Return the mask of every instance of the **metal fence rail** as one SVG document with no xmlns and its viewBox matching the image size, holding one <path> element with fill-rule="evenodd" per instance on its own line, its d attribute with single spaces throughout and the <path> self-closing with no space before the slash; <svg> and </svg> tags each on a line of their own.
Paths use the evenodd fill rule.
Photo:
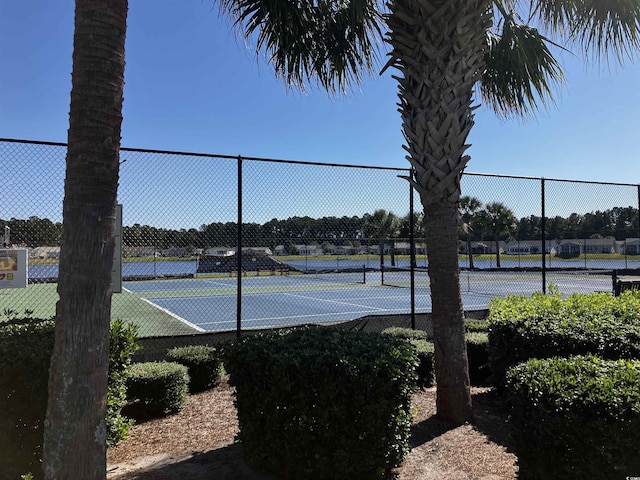
<svg viewBox="0 0 640 480">
<path fill-rule="evenodd" d="M 430 312 L 428 267 L 421 207 L 400 175 L 408 175 L 409 169 L 373 167 L 122 148 L 119 199 L 123 207 L 123 292 L 113 296 L 112 316 L 136 323 L 142 336 L 153 337 L 242 329 L 257 329 L 304 323 L 331 323 L 372 316 Z M 465 173 L 462 180 L 463 194 L 475 200 L 462 204 L 461 215 L 470 228 L 460 231 L 459 251 L 464 308 L 481 310 L 492 296 L 543 291 L 553 282 L 566 294 L 576 291 L 611 291 L 612 270 L 640 268 L 639 186 Z M 0 289 L 0 319 L 28 315 L 48 318 L 55 313 L 57 269 L 60 241 L 66 144 L 0 139 L 0 160 L 5 174 L 1 180 L 0 228 L 7 228 L 11 248 L 28 248 L 30 285 L 25 289 Z"/>
</svg>

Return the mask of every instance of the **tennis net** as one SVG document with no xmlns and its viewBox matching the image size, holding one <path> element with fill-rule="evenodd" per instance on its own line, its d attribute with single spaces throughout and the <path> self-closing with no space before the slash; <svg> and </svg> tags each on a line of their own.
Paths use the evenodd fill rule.
<svg viewBox="0 0 640 480">
<path fill-rule="evenodd" d="M 460 270 L 460 288 L 462 293 L 469 293 L 484 294 L 494 296 L 519 295 L 530 295 L 548 288 L 552 284 L 556 285 L 562 294 L 604 292 L 612 292 L 611 270 L 554 270 L 546 271 L 544 277 L 541 270 Z M 381 271 L 381 284 L 387 286 L 411 288 L 412 269 L 404 267 L 384 267 Z M 427 268 L 413 268 L 414 284 L 416 288 L 426 288 L 430 286 Z"/>
<path fill-rule="evenodd" d="M 325 282 L 341 284 L 365 284 L 367 280 L 367 269 L 363 266 L 358 268 L 336 269 L 307 269 L 303 270 L 293 269 L 289 270 L 286 274 L 293 278 L 304 280 L 320 281 Z"/>
</svg>

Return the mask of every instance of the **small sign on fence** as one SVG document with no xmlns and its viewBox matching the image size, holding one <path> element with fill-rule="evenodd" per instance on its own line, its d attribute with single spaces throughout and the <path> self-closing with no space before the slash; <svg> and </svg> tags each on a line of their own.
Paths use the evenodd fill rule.
<svg viewBox="0 0 640 480">
<path fill-rule="evenodd" d="M 27 249 L 0 249 L 0 288 L 27 288 L 28 272 Z"/>
</svg>

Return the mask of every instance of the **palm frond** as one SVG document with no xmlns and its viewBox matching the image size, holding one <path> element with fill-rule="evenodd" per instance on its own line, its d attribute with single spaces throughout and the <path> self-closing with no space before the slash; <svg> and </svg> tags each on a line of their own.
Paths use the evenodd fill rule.
<svg viewBox="0 0 640 480">
<path fill-rule="evenodd" d="M 308 85 L 317 83 L 330 92 L 342 91 L 360 82 L 365 74 L 370 74 L 378 55 L 378 47 L 382 38 L 382 16 L 379 3 L 374 0 L 296 0 L 220 0 L 221 12 L 231 18 L 234 25 L 244 37 L 255 41 L 257 52 L 264 52 L 275 70 L 277 76 L 285 80 L 288 84 L 304 90 Z"/>
<path fill-rule="evenodd" d="M 598 60 L 613 55 L 620 64 L 627 59 L 635 59 L 640 51 L 640 0 L 531 0 L 532 14 L 546 27 L 566 40 L 568 45 L 575 44 L 579 45 L 588 57 L 592 55 Z"/>
<path fill-rule="evenodd" d="M 488 32 L 489 50 L 485 56 L 486 68 L 481 77 L 480 86 L 483 99 L 498 115 L 506 118 L 512 115 L 528 116 L 533 114 L 542 107 L 553 101 L 554 90 L 565 81 L 561 66 L 550 51 L 549 46 L 554 44 L 533 27 L 517 23 L 513 16 L 504 12 L 505 16 L 501 24 L 501 33 Z"/>
</svg>

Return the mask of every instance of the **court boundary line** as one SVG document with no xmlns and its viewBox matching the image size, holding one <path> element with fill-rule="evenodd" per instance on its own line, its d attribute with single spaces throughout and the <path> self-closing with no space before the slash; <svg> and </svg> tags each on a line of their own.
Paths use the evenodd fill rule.
<svg viewBox="0 0 640 480">
<path fill-rule="evenodd" d="M 303 295 L 290 293 L 283 293 L 287 296 L 311 300 L 323 302 L 340 305 L 351 306 L 363 308 L 370 308 L 374 310 L 381 311 L 387 310 L 382 308 L 376 307 L 372 307 L 350 302 L 331 299 L 321 299 L 310 296 Z M 380 298 L 378 297 L 370 297 L 373 298 Z M 361 299 L 355 299 L 358 300 L 363 300 Z"/>
<path fill-rule="evenodd" d="M 167 309 L 156 304 L 149 299 L 140 297 L 144 301 L 153 307 L 165 313 L 201 333 L 207 332 L 208 331 L 196 325 L 181 317 Z"/>
</svg>

